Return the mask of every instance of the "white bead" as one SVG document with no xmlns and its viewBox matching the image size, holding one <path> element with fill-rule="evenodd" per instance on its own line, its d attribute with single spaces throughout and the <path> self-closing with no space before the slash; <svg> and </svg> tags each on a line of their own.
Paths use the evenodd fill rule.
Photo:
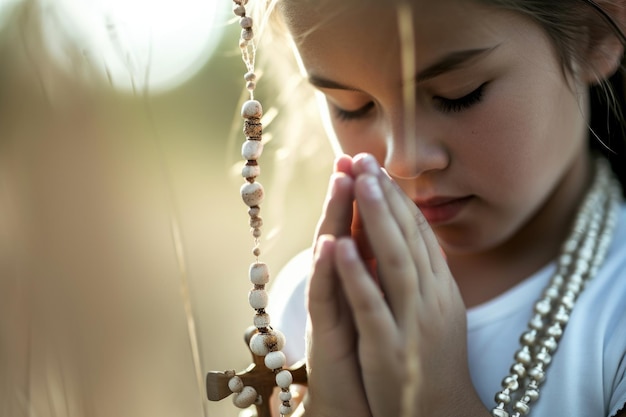
<svg viewBox="0 0 626 417">
<path fill-rule="evenodd" d="M 270 352 L 264 357 L 264 362 L 267 368 L 273 370 L 282 368 L 286 362 L 286 357 L 282 351 L 273 351 L 275 352 Z"/>
<path fill-rule="evenodd" d="M 242 169 L 242 177 L 245 178 L 257 178 L 261 173 L 261 169 L 259 165 L 245 165 Z"/>
<path fill-rule="evenodd" d="M 262 289 L 254 289 L 249 292 L 249 303 L 252 308 L 257 310 L 266 308 L 268 303 L 268 295 L 266 290 Z"/>
<path fill-rule="evenodd" d="M 241 34 L 241 39 L 245 41 L 249 41 L 253 39 L 254 37 L 254 33 L 252 28 L 248 28 L 246 29 L 242 29 Z"/>
<path fill-rule="evenodd" d="M 247 140 L 243 143 L 241 152 L 242 156 L 245 160 L 256 160 L 260 158 L 263 152 L 264 146 L 262 141 L 258 140 Z"/>
<path fill-rule="evenodd" d="M 233 402 L 236 407 L 241 408 L 246 408 L 252 405 L 256 402 L 258 396 L 256 390 L 252 387 L 246 385 L 240 393 L 235 393 L 233 398 Z"/>
<path fill-rule="evenodd" d="M 250 340 L 249 346 L 251 351 L 256 355 L 262 357 L 266 355 L 270 350 L 268 346 L 267 340 L 269 336 L 268 334 L 260 333 L 255 333 Z"/>
<path fill-rule="evenodd" d="M 280 415 L 288 415 L 292 413 L 292 408 L 293 407 L 282 404 L 281 404 L 279 408 L 279 411 Z"/>
<path fill-rule="evenodd" d="M 274 350 L 282 351 L 283 350 L 285 345 L 286 339 L 283 333 L 279 331 L 274 329 L 272 333 L 276 339 L 276 345 Z"/>
<path fill-rule="evenodd" d="M 261 313 L 263 314 L 256 314 L 253 319 L 255 327 L 259 329 L 266 328 L 270 325 L 270 318 L 269 314 L 265 313 Z"/>
<path fill-rule="evenodd" d="M 264 263 L 258 262 L 260 263 L 254 263 L 250 265 L 249 273 L 250 281 L 255 285 L 263 285 L 269 283 L 269 270 L 268 266 Z"/>
<path fill-rule="evenodd" d="M 276 374 L 276 383 L 278 387 L 286 389 L 292 384 L 293 380 L 293 378 L 291 372 L 287 370 L 282 370 Z"/>
<path fill-rule="evenodd" d="M 244 383 L 243 382 L 239 376 L 236 376 L 231 378 L 228 382 L 228 386 L 231 392 L 236 393 L 237 393 L 241 392 L 244 387 Z"/>
<path fill-rule="evenodd" d="M 256 181 L 252 183 L 247 183 L 243 184 L 240 190 L 242 198 L 245 204 L 250 207 L 257 206 L 263 201 L 264 197 L 264 189 L 262 185 Z"/>
<path fill-rule="evenodd" d="M 250 218 L 249 224 L 251 228 L 261 228 L 263 225 L 263 219 L 260 217 L 252 217 L 254 218 Z"/>
<path fill-rule="evenodd" d="M 263 113 L 261 103 L 256 100 L 248 100 L 243 104 L 241 114 L 243 118 L 250 119 L 260 119 Z"/>
<path fill-rule="evenodd" d="M 291 392 L 287 391 L 280 391 L 279 394 L 279 399 L 282 401 L 286 402 L 291 400 L 292 399 L 292 395 Z"/>
</svg>

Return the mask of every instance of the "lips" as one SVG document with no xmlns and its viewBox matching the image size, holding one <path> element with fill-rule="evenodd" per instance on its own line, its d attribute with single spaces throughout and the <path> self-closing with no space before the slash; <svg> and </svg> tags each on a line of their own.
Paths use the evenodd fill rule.
<svg viewBox="0 0 626 417">
<path fill-rule="evenodd" d="M 415 200 L 416 204 L 419 208 L 428 222 L 431 224 L 439 224 L 451 221 L 466 207 L 473 197 L 471 195 L 466 197 L 457 198 L 451 197 L 436 197 L 423 200 Z"/>
</svg>

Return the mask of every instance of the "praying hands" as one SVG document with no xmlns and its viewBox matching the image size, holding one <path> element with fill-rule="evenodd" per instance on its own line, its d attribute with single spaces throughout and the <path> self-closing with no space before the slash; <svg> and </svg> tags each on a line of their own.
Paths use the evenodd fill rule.
<svg viewBox="0 0 626 417">
<path fill-rule="evenodd" d="M 341 157 L 337 161 L 320 223 L 308 296 L 309 319 L 307 352 L 309 372 L 309 390 L 305 403 L 306 414 L 318 417 L 345 416 L 386 417 L 390 416 L 451 415 L 459 408 L 470 415 L 487 415 L 472 386 L 467 365 L 465 311 L 461 297 L 432 230 L 413 202 L 382 171 L 373 157 L 360 155 L 354 158 Z"/>
</svg>

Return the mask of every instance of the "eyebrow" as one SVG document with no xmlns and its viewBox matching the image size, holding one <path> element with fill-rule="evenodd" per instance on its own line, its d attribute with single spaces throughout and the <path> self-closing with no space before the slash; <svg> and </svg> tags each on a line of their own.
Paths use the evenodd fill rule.
<svg viewBox="0 0 626 417">
<path fill-rule="evenodd" d="M 441 59 L 428 67 L 419 72 L 415 78 L 418 83 L 434 78 L 442 74 L 459 68 L 467 64 L 471 61 L 480 57 L 487 55 L 498 47 L 498 45 L 492 47 L 459 51 L 456 51 L 446 55 Z M 357 88 L 342 84 L 338 82 L 314 75 L 309 75 L 309 83 L 318 88 L 347 90 L 354 91 L 362 91 Z"/>
</svg>

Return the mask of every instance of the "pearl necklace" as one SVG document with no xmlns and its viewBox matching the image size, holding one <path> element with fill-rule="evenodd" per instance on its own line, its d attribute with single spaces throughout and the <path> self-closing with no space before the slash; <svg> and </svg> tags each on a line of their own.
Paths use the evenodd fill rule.
<svg viewBox="0 0 626 417">
<path fill-rule="evenodd" d="M 530 413 L 530 404 L 539 400 L 539 387 L 545 380 L 545 375 L 578 297 L 586 284 L 597 272 L 604 259 L 612 237 L 621 198 L 621 192 L 616 180 L 612 176 L 610 168 L 605 159 L 597 159 L 594 181 L 580 208 L 569 236 L 563 244 L 557 263 L 557 268 L 542 296 L 534 305 L 534 313 L 520 339 L 521 346 L 514 355 L 514 362 L 510 369 L 510 373 L 502 380 L 502 390 L 495 395 L 496 406 L 491 413 L 493 417 L 519 417 Z M 512 400 L 516 393 L 518 400 Z"/>
</svg>

